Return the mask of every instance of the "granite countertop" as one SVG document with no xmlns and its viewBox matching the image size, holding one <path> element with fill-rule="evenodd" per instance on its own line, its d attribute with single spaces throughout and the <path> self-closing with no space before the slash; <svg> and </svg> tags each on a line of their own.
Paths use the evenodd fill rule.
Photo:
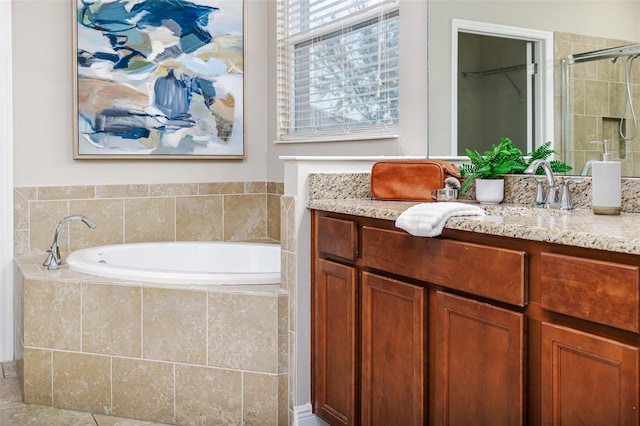
<svg viewBox="0 0 640 426">
<path fill-rule="evenodd" d="M 640 254 L 640 213 L 623 213 L 619 216 L 610 216 L 596 215 L 589 209 L 566 210 L 531 208 L 521 204 L 501 204 L 496 206 L 483 206 L 487 216 L 453 217 L 448 220 L 445 227 L 451 229 L 544 242 L 633 254 Z M 312 199 L 308 203 L 309 208 L 319 210 L 394 221 L 404 210 L 417 203 L 413 202 L 382 201 L 365 198 L 331 199 Z"/>
</svg>

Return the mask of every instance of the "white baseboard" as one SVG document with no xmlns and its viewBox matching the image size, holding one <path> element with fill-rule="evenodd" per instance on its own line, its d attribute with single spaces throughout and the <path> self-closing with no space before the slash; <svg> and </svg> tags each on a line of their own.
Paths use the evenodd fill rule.
<svg viewBox="0 0 640 426">
<path fill-rule="evenodd" d="M 328 424 L 321 419 L 312 412 L 312 407 L 310 403 L 300 406 L 296 406 L 294 409 L 294 416 L 292 426 L 328 426 Z"/>
</svg>

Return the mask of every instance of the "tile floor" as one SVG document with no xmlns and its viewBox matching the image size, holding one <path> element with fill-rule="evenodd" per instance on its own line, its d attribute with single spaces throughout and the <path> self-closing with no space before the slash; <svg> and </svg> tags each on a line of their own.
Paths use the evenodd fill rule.
<svg viewBox="0 0 640 426">
<path fill-rule="evenodd" d="M 20 392 L 14 363 L 10 362 L 0 363 L 0 425 L 5 426 L 131 426 L 159 426 L 159 423 L 113 417 L 100 414 L 94 414 L 53 408 L 49 407 L 23 403 Z"/>
</svg>

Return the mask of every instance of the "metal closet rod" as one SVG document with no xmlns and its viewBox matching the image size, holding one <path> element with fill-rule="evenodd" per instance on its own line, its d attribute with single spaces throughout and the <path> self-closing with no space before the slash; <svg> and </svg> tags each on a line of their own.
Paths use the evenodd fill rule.
<svg viewBox="0 0 640 426">
<path fill-rule="evenodd" d="M 470 75 L 474 75 L 483 76 L 496 74 L 500 73 L 504 73 L 521 70 L 526 68 L 528 64 L 522 64 L 518 65 L 509 66 L 482 71 L 466 72 L 462 72 L 463 78 L 465 78 Z"/>
<path fill-rule="evenodd" d="M 569 55 L 567 58 L 567 62 L 569 65 L 583 62 L 587 62 L 597 60 L 609 59 L 628 56 L 640 55 L 640 43 L 636 43 L 627 45 L 604 49 L 588 52 Z"/>
</svg>

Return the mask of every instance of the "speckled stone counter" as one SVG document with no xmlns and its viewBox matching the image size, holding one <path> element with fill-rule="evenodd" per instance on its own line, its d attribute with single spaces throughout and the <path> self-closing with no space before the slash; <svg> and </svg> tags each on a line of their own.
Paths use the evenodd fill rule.
<svg viewBox="0 0 640 426">
<path fill-rule="evenodd" d="M 453 217 L 448 220 L 445 227 L 451 229 L 574 246 L 640 255 L 640 213 L 630 213 L 624 212 L 619 216 L 605 216 L 593 214 L 591 210 L 583 208 L 570 211 L 551 209 L 530 208 L 523 204 L 508 203 L 495 206 L 483 206 L 487 215 L 483 217 Z M 308 207 L 312 209 L 394 221 L 404 210 L 417 203 L 413 202 L 383 201 L 372 200 L 367 189 L 358 184 L 368 183 L 366 176 L 356 175 L 356 184 L 345 175 L 325 175 L 319 174 L 310 176 L 309 182 L 310 196 Z M 470 200 L 461 200 L 467 202 L 474 202 Z"/>
</svg>

